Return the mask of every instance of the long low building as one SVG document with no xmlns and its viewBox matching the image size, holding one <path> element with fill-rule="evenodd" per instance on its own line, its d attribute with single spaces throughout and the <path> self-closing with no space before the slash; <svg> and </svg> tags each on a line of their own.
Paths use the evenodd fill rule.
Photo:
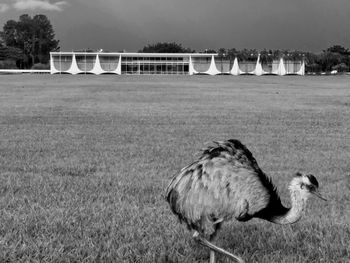
<svg viewBox="0 0 350 263">
<path fill-rule="evenodd" d="M 50 52 L 50 70 L 51 74 L 60 74 L 64 73 L 73 74 L 115 74 L 119 75 L 126 74 L 134 75 L 151 74 L 166 74 L 189 75 L 201 74 L 212 75 L 226 74 L 231 75 L 264 75 L 268 74 L 277 75 L 305 75 L 305 63 L 301 60 L 294 61 L 281 58 L 278 60 L 262 63 L 259 55 L 255 61 L 240 61 L 236 58 L 233 60 L 228 60 L 220 57 L 216 54 L 188 53 L 114 53 L 98 52 L 94 53 L 88 52 Z"/>
</svg>

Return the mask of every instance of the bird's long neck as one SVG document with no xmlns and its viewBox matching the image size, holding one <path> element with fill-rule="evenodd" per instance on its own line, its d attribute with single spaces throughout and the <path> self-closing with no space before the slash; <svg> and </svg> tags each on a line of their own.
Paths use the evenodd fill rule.
<svg viewBox="0 0 350 263">
<path fill-rule="evenodd" d="M 306 206 L 307 197 L 303 196 L 299 191 L 294 190 L 290 187 L 291 200 L 291 204 L 292 204 L 291 208 L 284 208 L 284 211 L 279 211 L 282 213 L 272 213 L 270 218 L 265 218 L 269 221 L 279 224 L 292 224 L 298 221 L 301 217 Z"/>
</svg>

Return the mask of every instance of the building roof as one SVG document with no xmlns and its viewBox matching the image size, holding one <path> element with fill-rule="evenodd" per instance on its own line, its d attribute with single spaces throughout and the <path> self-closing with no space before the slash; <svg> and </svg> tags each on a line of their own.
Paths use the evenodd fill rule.
<svg viewBox="0 0 350 263">
<path fill-rule="evenodd" d="M 73 55 L 71 54 L 80 55 L 118 55 L 134 57 L 184 57 L 188 56 L 197 57 L 201 57 L 218 56 L 218 54 L 216 53 L 151 53 L 123 52 L 78 52 L 73 51 L 69 52 L 50 52 L 51 55 Z"/>
</svg>

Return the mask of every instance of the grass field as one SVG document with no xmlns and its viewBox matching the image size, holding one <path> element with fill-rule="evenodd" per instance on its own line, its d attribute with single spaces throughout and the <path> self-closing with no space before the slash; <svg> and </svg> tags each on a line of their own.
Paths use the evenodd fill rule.
<svg viewBox="0 0 350 263">
<path fill-rule="evenodd" d="M 296 171 L 314 174 L 318 178 L 321 190 L 330 201 L 326 202 L 312 198 L 304 217 L 296 225 L 280 226 L 254 219 L 246 223 L 231 222 L 224 225 L 216 240 L 216 244 L 243 257 L 248 262 L 323 262 L 327 263 L 350 262 L 350 77 L 230 77 L 186 76 L 180 77 L 138 76 L 0 75 L 0 262 L 207 262 L 209 252 L 196 244 L 184 226 L 180 225 L 163 198 L 164 190 L 170 178 L 184 166 L 193 161 L 195 153 L 207 142 L 233 138 L 240 139 L 253 153 L 261 168 L 272 177 L 285 204 L 289 204 L 287 185 Z M 220 262 L 226 262 L 224 257 L 219 257 Z"/>
</svg>

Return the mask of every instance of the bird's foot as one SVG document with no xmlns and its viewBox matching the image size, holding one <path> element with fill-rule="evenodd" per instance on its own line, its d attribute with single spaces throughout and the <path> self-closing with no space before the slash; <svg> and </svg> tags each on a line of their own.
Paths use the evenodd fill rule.
<svg viewBox="0 0 350 263">
<path fill-rule="evenodd" d="M 195 233 L 194 231 L 193 237 L 198 243 L 210 249 L 212 250 L 210 251 L 214 251 L 223 255 L 224 255 L 232 260 L 237 263 L 246 263 L 241 258 L 235 255 L 234 255 L 223 249 L 214 245 L 204 238 L 200 236 L 200 234 L 196 231 Z M 215 263 L 215 256 L 214 258 L 214 263 Z M 212 263 L 211 261 L 210 263 Z M 211 257 L 212 259 L 212 256 Z"/>
</svg>

